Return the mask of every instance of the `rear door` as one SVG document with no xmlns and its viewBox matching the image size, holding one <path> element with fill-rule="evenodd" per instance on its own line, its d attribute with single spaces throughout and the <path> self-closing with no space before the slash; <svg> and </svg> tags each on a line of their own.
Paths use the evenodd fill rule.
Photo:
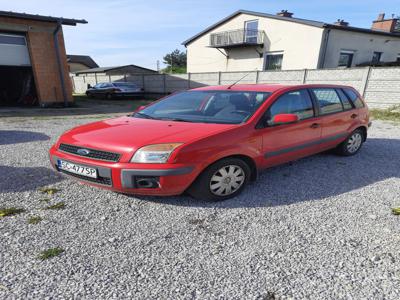
<svg viewBox="0 0 400 300">
<path fill-rule="evenodd" d="M 357 114 L 355 113 L 354 106 L 350 102 L 341 89 L 328 87 L 327 88 L 321 87 L 323 88 L 311 88 L 310 91 L 316 103 L 318 103 L 318 113 L 322 120 L 321 146 L 329 148 L 338 144 L 346 138 L 357 121 Z"/>
<path fill-rule="evenodd" d="M 318 152 L 318 142 L 321 137 L 321 119 L 317 117 L 313 102 L 307 89 L 300 89 L 287 92 L 276 99 L 267 110 L 264 116 L 264 124 L 260 130 L 262 135 L 263 145 L 264 164 L 263 167 L 267 167 L 309 155 Z M 292 124 L 274 124 L 272 120 L 275 115 L 289 113 L 297 114 L 299 121 Z"/>
</svg>

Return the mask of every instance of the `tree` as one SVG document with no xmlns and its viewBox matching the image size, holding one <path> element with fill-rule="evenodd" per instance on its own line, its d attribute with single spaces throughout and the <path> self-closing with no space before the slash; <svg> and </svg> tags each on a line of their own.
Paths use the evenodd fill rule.
<svg viewBox="0 0 400 300">
<path fill-rule="evenodd" d="M 178 50 L 180 49 L 176 49 L 170 53 L 166 54 L 163 58 L 163 62 L 168 66 L 162 70 L 167 73 L 186 73 L 186 65 L 187 57 L 185 52 Z"/>
</svg>

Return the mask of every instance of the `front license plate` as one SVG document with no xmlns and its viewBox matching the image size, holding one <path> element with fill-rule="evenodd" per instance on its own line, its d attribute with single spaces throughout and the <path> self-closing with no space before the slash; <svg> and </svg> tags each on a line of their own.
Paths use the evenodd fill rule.
<svg viewBox="0 0 400 300">
<path fill-rule="evenodd" d="M 57 160 L 58 168 L 72 173 L 77 174 L 84 176 L 93 178 L 97 178 L 97 169 L 79 165 L 65 161 L 61 160 Z"/>
</svg>

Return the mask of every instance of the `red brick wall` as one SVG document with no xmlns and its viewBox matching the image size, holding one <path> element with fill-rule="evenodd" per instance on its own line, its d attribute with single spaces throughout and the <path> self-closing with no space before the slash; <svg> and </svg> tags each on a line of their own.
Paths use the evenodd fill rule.
<svg viewBox="0 0 400 300">
<path fill-rule="evenodd" d="M 44 105 L 57 102 L 61 103 L 64 101 L 56 56 L 53 32 L 56 27 L 55 23 L 0 17 L 0 24 L 19 25 L 26 25 L 27 30 L 26 35 L 30 56 L 32 66 L 35 79 L 36 88 L 40 103 Z M 62 30 L 58 34 L 59 40 L 59 47 L 60 55 L 63 67 L 64 79 L 67 93 L 68 101 L 72 103 L 72 85 L 69 76 L 66 54 Z M 17 26 L 15 30 L 20 30 Z"/>
<path fill-rule="evenodd" d="M 372 25 L 372 29 L 384 31 L 388 32 L 392 32 L 394 31 L 397 20 L 398 19 L 387 19 L 389 20 L 375 21 L 374 21 Z"/>
</svg>

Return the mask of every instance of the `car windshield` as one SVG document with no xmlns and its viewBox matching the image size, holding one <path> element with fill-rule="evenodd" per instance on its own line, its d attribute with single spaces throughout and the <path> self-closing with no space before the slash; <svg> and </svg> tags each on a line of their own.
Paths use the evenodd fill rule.
<svg viewBox="0 0 400 300">
<path fill-rule="evenodd" d="M 169 120 L 186 122 L 205 123 L 237 124 L 242 123 L 249 119 L 260 106 L 271 94 L 270 92 L 236 91 L 188 91 L 175 94 L 168 97 L 145 108 L 139 112 L 133 114 L 132 117 L 165 120 Z"/>
<path fill-rule="evenodd" d="M 115 85 L 113 86 L 120 87 L 129 87 L 133 88 L 138 87 L 134 84 L 132 83 L 128 83 L 122 82 L 124 83 L 117 82 L 113 83 Z"/>
</svg>

